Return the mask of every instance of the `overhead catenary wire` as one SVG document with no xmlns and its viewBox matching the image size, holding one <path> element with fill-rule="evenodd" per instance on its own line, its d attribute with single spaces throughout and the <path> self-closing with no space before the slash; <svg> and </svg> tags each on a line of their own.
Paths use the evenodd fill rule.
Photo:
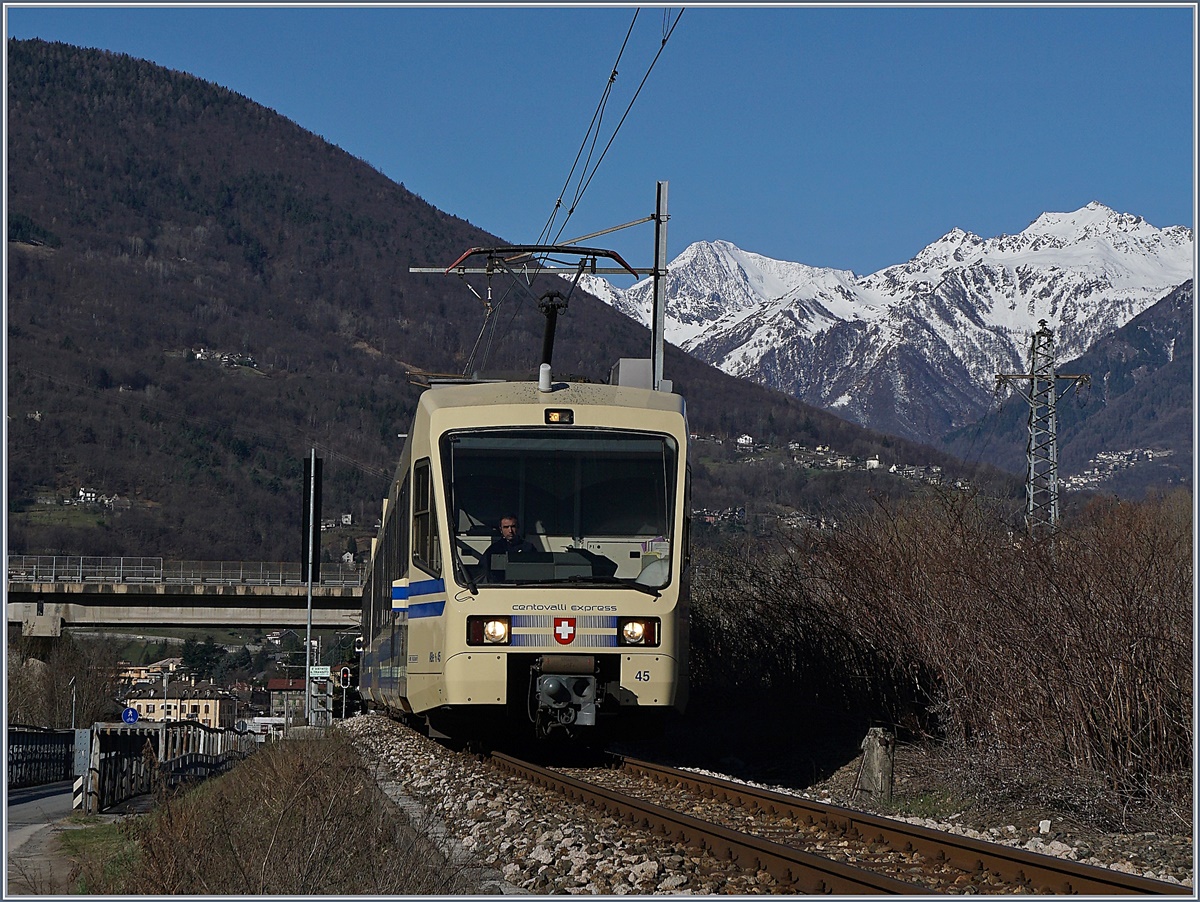
<svg viewBox="0 0 1200 902">
<path fill-rule="evenodd" d="M 511 292 L 512 288 L 511 284 L 505 290 L 500 299 L 493 304 L 490 298 L 490 283 L 489 286 L 489 299 L 486 303 L 485 317 L 479 334 L 469 356 L 463 372 L 464 376 L 471 376 L 473 372 L 483 368 L 490 357 L 495 338 L 498 319 L 496 314 Z M 476 364 L 476 356 L 481 341 L 485 342 L 478 366 Z"/>
<path fill-rule="evenodd" d="M 682 8 L 661 41 L 660 46 L 644 75 L 626 109 L 596 162 L 584 182 L 581 175 L 581 185 L 571 206 L 567 212 L 567 216 L 561 224 L 555 236 L 555 241 L 561 236 L 567 224 L 594 177 L 599 167 L 629 114 L 655 66 L 660 58 L 684 11 Z"/>
<path fill-rule="evenodd" d="M 566 179 L 547 221 L 539 235 L 538 244 L 544 243 L 553 228 L 555 218 L 562 207 L 563 199 L 570 185 L 585 149 L 589 147 L 589 138 L 592 146 L 588 152 L 588 161 L 585 165 L 585 171 L 590 162 L 591 154 L 599 137 L 600 125 L 611 92 L 616 80 L 621 59 L 627 46 L 640 10 L 636 9 L 601 96 Z M 572 212 L 579 196 L 577 191 L 576 199 L 572 204 Z"/>
<path fill-rule="evenodd" d="M 657 52 L 651 61 L 630 101 L 596 161 L 592 164 L 591 156 L 600 134 L 600 124 L 618 73 L 619 64 L 628 44 L 639 10 L 635 12 L 601 97 L 567 178 L 542 231 L 539 243 L 550 235 L 584 150 L 591 144 L 587 162 L 580 173 L 576 189 L 565 216 L 554 235 L 555 242 L 560 238 L 602 163 L 627 118 L 681 18 L 684 11 L 682 7 L 668 28 L 664 19 L 664 32 Z"/>
<path fill-rule="evenodd" d="M 640 9 L 635 11 L 590 122 L 563 185 L 536 243 L 541 246 L 547 243 L 547 238 L 555 228 L 555 223 L 578 170 L 578 180 L 565 216 L 558 225 L 552 243 L 558 242 L 632 109 L 682 16 L 682 7 L 671 23 L 668 10 L 664 10 L 663 31 L 659 48 L 650 62 L 626 108 L 597 158 L 593 161 L 606 111 L 624 54 L 629 44 Z M 484 322 L 464 368 L 464 376 L 483 368 L 489 359 L 497 328 L 496 310 L 504 300 L 491 304 L 490 299 L 485 302 Z M 533 269 L 525 271 L 525 280 L 530 286 L 551 261 L 548 254 L 534 259 Z M 582 266 L 577 270 L 572 286 L 572 293 L 582 271 Z M 475 359 L 482 341 L 485 346 L 477 364 Z M 645 222 L 654 217 L 636 221 Z"/>
</svg>

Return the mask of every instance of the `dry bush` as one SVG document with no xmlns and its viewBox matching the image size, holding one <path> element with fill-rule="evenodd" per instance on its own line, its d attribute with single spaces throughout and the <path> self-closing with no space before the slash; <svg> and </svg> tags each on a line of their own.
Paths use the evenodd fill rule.
<svg viewBox="0 0 1200 902">
<path fill-rule="evenodd" d="M 1006 643 L 996 634 L 992 598 L 1020 582 L 1007 573 L 1001 559 L 1013 540 L 995 511 L 973 498 L 950 494 L 928 501 L 877 506 L 846 522 L 838 532 L 818 537 L 807 561 L 824 610 L 840 622 L 858 645 L 873 650 L 893 679 L 890 696 L 924 698 L 932 718 L 919 721 L 939 734 L 968 740 L 987 723 L 1000 697 L 1011 690 L 995 682 L 995 673 L 1005 670 Z"/>
<path fill-rule="evenodd" d="M 954 492 L 929 499 L 877 504 L 829 534 L 805 533 L 780 546 L 697 557 L 693 626 L 694 678 L 735 694 L 750 685 L 779 685 L 844 696 L 879 717 L 930 733 L 993 767 L 1009 766 L 1024 773 L 1039 759 L 1047 775 L 1058 768 L 1086 769 L 1119 793 L 1146 797 L 1167 786 L 1191 791 L 1192 626 L 1191 495 L 1182 492 L 1140 503 L 1098 502 L 1062 527 L 1056 539 L 1036 542 L 1006 524 L 1004 512 L 975 497 Z"/>
<path fill-rule="evenodd" d="M 1055 687 L 1049 695 L 1057 733 L 1072 765 L 1095 768 L 1110 776 L 1116 788 L 1133 794 L 1151 790 L 1157 782 L 1192 770 L 1193 600 L 1191 498 L 1181 492 L 1144 503 L 1098 502 L 1053 546 L 1041 547 L 1035 557 L 1046 640 L 1050 645 L 1039 669 L 1042 682 Z"/>
<path fill-rule="evenodd" d="M 8 723 L 43 726 L 51 719 L 47 715 L 52 703 L 49 691 L 49 680 L 44 662 L 24 654 L 23 650 L 10 644 L 6 658 L 6 678 L 5 682 Z"/>
<path fill-rule="evenodd" d="M 322 739 L 273 742 L 228 773 L 174 797 L 161 799 L 154 812 L 130 822 L 129 829 L 140 850 L 138 868 L 112 892 L 161 895 L 191 894 L 274 895 L 420 895 L 470 892 L 458 870 L 445 864 L 439 852 L 422 839 L 420 826 L 410 827 L 394 804 L 384 796 L 351 744 L 342 736 L 332 733 Z"/>
</svg>

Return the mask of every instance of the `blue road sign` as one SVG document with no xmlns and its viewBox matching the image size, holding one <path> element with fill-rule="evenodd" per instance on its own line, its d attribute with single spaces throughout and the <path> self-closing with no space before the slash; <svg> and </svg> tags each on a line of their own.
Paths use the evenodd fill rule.
<svg viewBox="0 0 1200 902">
<path fill-rule="evenodd" d="M 137 722 L 138 718 L 138 713 L 135 708 L 127 707 L 122 711 L 122 719 L 125 724 L 133 724 Z"/>
</svg>

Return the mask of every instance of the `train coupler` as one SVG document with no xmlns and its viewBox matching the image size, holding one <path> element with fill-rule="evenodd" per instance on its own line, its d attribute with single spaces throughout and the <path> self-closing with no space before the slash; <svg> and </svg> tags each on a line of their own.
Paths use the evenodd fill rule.
<svg viewBox="0 0 1200 902">
<path fill-rule="evenodd" d="M 556 730 L 564 730 L 569 733 L 576 727 L 594 727 L 601 691 L 596 671 L 595 657 L 590 655 L 541 655 L 531 669 L 531 694 L 530 715 L 539 735 L 545 736 Z"/>
</svg>

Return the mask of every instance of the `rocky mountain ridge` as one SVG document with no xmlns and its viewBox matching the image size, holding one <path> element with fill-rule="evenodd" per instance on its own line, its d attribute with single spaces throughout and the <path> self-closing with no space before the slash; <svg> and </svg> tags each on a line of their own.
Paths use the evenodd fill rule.
<svg viewBox="0 0 1200 902">
<path fill-rule="evenodd" d="M 1139 217 L 1093 202 L 1071 213 L 1042 213 L 1021 233 L 985 239 L 956 227 L 905 262 L 862 277 L 851 272 L 769 259 L 721 241 L 692 244 L 671 262 L 668 275 L 667 340 L 727 372 L 770 386 L 870 428 L 934 444 L 949 432 L 975 422 L 990 408 L 996 373 L 1025 371 L 1031 336 L 1043 319 L 1054 330 L 1060 361 L 1081 355 L 1099 339 L 1116 331 L 1192 276 L 1194 251 L 1192 231 L 1182 225 L 1158 229 Z M 652 286 L 647 279 L 622 292 L 592 277 L 585 287 L 635 319 L 649 323 Z"/>
</svg>

